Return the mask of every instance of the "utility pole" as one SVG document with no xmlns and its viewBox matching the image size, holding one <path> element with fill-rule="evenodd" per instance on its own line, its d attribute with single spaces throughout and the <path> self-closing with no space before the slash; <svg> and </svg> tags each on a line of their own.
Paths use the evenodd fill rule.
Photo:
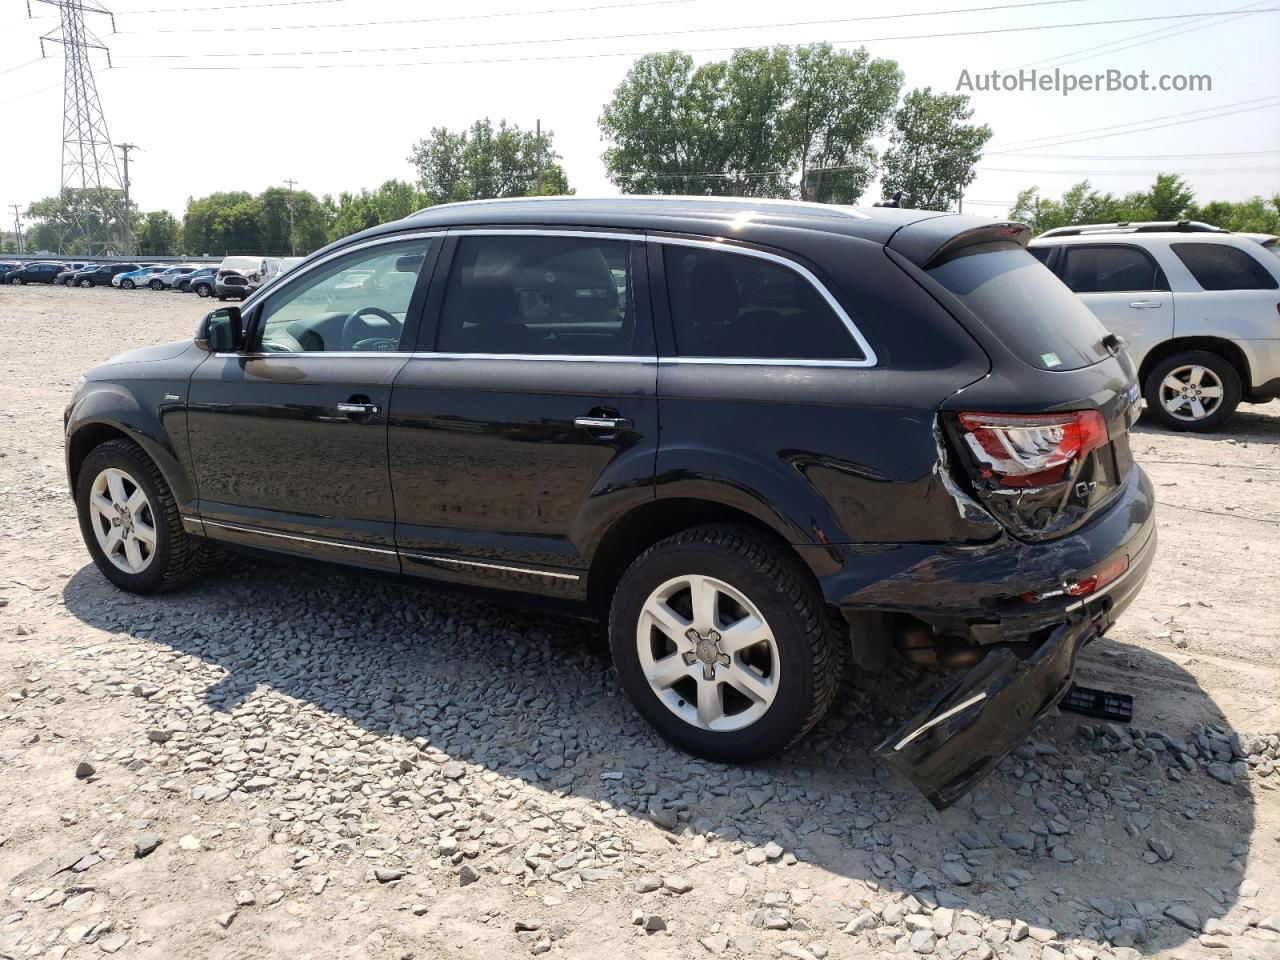
<svg viewBox="0 0 1280 960">
<path fill-rule="evenodd" d="M 41 54 L 45 55 L 45 42 L 61 44 L 64 49 L 64 104 L 60 198 L 70 208 L 63 234 L 58 239 L 59 252 L 65 252 L 73 238 L 90 255 L 113 253 L 116 247 L 114 217 L 118 210 L 118 198 L 111 195 L 123 187 L 96 86 L 89 54 L 92 49 L 104 52 L 111 67 L 110 51 L 86 26 L 85 13 L 94 13 L 111 17 L 113 33 L 115 28 L 113 15 L 97 0 L 37 0 L 60 9 L 60 27 L 40 38 Z"/>
<path fill-rule="evenodd" d="M 289 191 L 287 204 L 289 219 L 289 236 L 290 252 L 291 256 L 296 256 L 296 247 L 294 235 L 294 218 L 293 195 L 293 189 L 297 181 L 287 177 L 284 181 L 288 186 Z"/>
<path fill-rule="evenodd" d="M 17 253 L 21 254 L 24 253 L 24 248 L 21 227 L 20 212 L 20 205 L 15 204 L 11 205 L 14 214 L 15 220 L 15 236 L 17 247 Z"/>
<path fill-rule="evenodd" d="M 131 257 L 133 244 L 132 219 L 132 212 L 130 202 L 129 155 L 131 150 L 140 149 L 137 145 L 129 143 L 122 143 L 115 146 L 121 153 L 123 164 L 122 178 L 124 201 L 124 235 L 123 254 Z"/>
<path fill-rule="evenodd" d="M 541 197 L 543 189 L 544 159 L 544 155 L 543 142 L 541 132 L 541 125 L 540 118 L 536 120 L 535 130 L 535 134 L 537 145 L 537 183 L 536 194 Z"/>
</svg>

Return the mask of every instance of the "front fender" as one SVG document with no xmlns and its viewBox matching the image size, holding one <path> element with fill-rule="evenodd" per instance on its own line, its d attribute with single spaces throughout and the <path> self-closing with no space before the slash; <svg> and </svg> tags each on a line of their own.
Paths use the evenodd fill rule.
<svg viewBox="0 0 1280 960">
<path fill-rule="evenodd" d="M 104 382 L 91 382 L 67 413 L 64 446 L 69 486 L 74 496 L 79 465 L 93 446 L 122 434 L 137 443 L 159 468 L 180 506 L 195 500 L 197 495 L 187 443 L 185 396 L 186 381 L 134 381 L 127 385 Z"/>
</svg>

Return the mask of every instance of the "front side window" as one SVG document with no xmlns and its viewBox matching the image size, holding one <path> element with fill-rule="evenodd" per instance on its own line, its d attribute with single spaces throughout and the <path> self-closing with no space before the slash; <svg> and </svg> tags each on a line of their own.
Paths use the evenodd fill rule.
<svg viewBox="0 0 1280 960">
<path fill-rule="evenodd" d="M 672 244 L 664 246 L 664 264 L 677 349 L 680 356 L 698 358 L 808 360 L 861 360 L 866 358 L 843 321 L 808 279 L 790 267 L 755 256 Z"/>
<path fill-rule="evenodd" d="M 1224 244 L 1194 243 L 1174 243 L 1170 246 L 1205 291 L 1277 289 L 1277 281 L 1261 263 L 1244 251 Z"/>
<path fill-rule="evenodd" d="M 257 325 L 259 333 L 255 351 L 271 353 L 397 351 L 419 274 L 429 248 L 430 238 L 375 245 L 315 268 L 267 299 Z"/>
<path fill-rule="evenodd" d="M 1060 272 L 1064 283 L 1076 294 L 1097 293 L 1165 291 L 1169 289 L 1163 273 L 1152 257 L 1140 248 L 1130 245 L 1103 245 L 1095 246 L 1073 245 L 1064 250 L 1064 262 Z"/>
<path fill-rule="evenodd" d="M 635 351 L 637 328 L 629 241 L 567 236 L 494 235 L 461 237 L 453 259 L 441 313 L 437 348 L 440 352 L 477 354 L 627 356 Z"/>
</svg>

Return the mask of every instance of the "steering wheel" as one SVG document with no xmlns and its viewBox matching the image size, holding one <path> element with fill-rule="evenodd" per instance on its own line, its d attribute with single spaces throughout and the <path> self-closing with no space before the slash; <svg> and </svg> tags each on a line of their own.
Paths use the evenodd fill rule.
<svg viewBox="0 0 1280 960">
<path fill-rule="evenodd" d="M 403 326 L 402 322 L 386 310 L 373 306 L 364 306 L 350 313 L 344 323 L 342 333 L 342 341 L 349 349 L 356 350 L 395 351 Z M 365 317 L 376 317 L 380 322 L 372 322 Z"/>
</svg>

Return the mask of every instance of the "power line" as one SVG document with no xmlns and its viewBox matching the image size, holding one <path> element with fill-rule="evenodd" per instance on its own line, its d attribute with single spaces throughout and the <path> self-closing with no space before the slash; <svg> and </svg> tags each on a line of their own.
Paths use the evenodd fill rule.
<svg viewBox="0 0 1280 960">
<path fill-rule="evenodd" d="M 1020 69 L 1053 63 L 1062 66 L 1088 59 L 1094 56 L 1118 52 L 1166 38 L 1155 35 L 1168 33 L 1170 37 L 1184 33 L 1219 25 L 1241 17 L 1230 17 L 1229 14 L 1249 11 L 1241 16 L 1248 16 L 1258 12 L 1267 12 L 1267 8 L 1257 8 L 1253 7 L 1243 7 L 1220 11 L 1217 15 L 1226 16 L 1227 19 L 1209 23 L 1190 25 L 1170 25 L 1101 44 L 1094 45 L 1065 53 L 1022 64 L 1012 69 Z M 1118 46 L 1132 40 L 1140 41 L 1126 46 Z M 1114 50 L 1103 50 L 1109 47 L 1119 47 Z M 1073 60 L 1078 54 L 1087 54 Z M 1066 63 L 1056 63 L 1065 59 Z"/>
<path fill-rule="evenodd" d="M 632 0 L 618 4 L 595 4 L 582 6 L 496 12 L 480 14 L 464 14 L 435 17 L 335 23 L 304 23 L 273 25 L 261 25 L 249 24 L 236 26 L 236 33 L 267 31 L 268 32 L 319 29 L 344 29 L 348 28 L 429 24 L 575 13 L 617 10 L 689 3 L 698 0 Z M 169 27 L 120 31 L 125 34 L 180 33 L 226 33 L 225 27 Z M 258 4 L 246 4 L 256 8 Z"/>
<path fill-rule="evenodd" d="M 1171 172 L 1166 169 L 1126 170 L 1108 169 L 1065 169 L 1061 168 L 1047 169 L 991 167 L 977 167 L 978 172 L 991 172 L 1047 175 L 1152 176 Z M 1210 169 L 1181 169 L 1177 171 L 1180 175 L 1197 176 L 1223 175 L 1241 173 L 1270 172 L 1280 172 L 1280 166 L 1268 167 L 1239 167 L 1233 168 L 1217 167 Z"/>
<path fill-rule="evenodd" d="M 1157 121 L 1179 118 L 1230 108 L 1280 99 L 1280 95 L 1273 94 L 1262 97 L 1188 111 L 1148 118 L 1144 120 L 1134 121 L 1092 128 L 1054 135 L 1006 142 L 1000 149 L 985 151 L 990 154 L 1009 153 L 1021 153 L 1029 150 L 1061 145 L 1057 143 L 1046 143 L 1041 141 L 1054 141 L 1086 134 L 1145 124 Z M 1023 147 L 1023 149 L 1011 149 L 1015 147 Z"/>
<path fill-rule="evenodd" d="M 151 67 L 134 66 L 129 69 L 200 70 L 288 69 L 355 69 L 438 65 L 447 66 L 592 59 L 615 57 L 637 57 L 653 51 L 618 51 L 573 54 L 435 61 L 410 61 L 371 63 L 241 64 L 221 66 L 204 65 Z M 1217 15 L 1202 12 L 1055 24 L 1048 24 L 920 34 L 857 38 L 825 41 L 834 44 L 847 44 L 995 35 L 1169 19 L 1182 19 Z M 687 53 L 803 46 L 799 43 L 778 43 L 743 47 L 725 46 L 682 49 Z M 569 38 L 551 38 L 535 41 L 523 40 L 503 41 L 502 44 L 537 43 L 615 39 L 636 35 L 618 34 Z M 781 24 L 773 23 L 739 27 L 698 28 L 714 31 L 733 29 L 775 29 L 797 24 Z M 129 59 L 200 59 L 209 55 L 193 54 L 136 56 Z M 494 42 L 439 45 L 425 49 L 442 49 L 463 48 L 498 44 Z M 653 36 L 698 32 L 697 30 L 655 31 L 644 35 Z M 269 53 L 250 53 L 242 56 L 268 56 L 291 55 L 292 51 Z M 380 52 L 378 48 L 341 51 L 345 53 Z M 1048 0 L 1048 2 L 1080 2 L 1080 0 Z M 1268 8 L 1272 13 L 1280 8 Z"/>
<path fill-rule="evenodd" d="M 1163 154 L 1114 154 L 1110 155 L 1088 154 L 1057 154 L 1019 153 L 1017 159 L 1060 159 L 1083 160 L 1149 160 L 1172 159 L 1180 160 L 1191 159 L 1226 158 L 1272 155 L 1280 155 L 1280 150 L 1263 150 L 1259 151 L 1246 151 L 1211 153 Z"/>
<path fill-rule="evenodd" d="M 640 0 L 636 3 L 601 6 L 582 6 L 541 10 L 523 10 L 519 12 L 453 15 L 453 17 L 432 17 L 389 20 L 358 20 L 354 23 L 322 23 L 248 24 L 236 28 L 237 35 L 247 31 L 286 31 L 290 29 L 328 29 L 356 27 L 385 27 L 416 23 L 448 23 L 457 20 L 488 19 L 498 17 L 523 17 L 527 15 L 561 13 L 583 13 L 593 10 L 625 9 L 629 6 L 651 6 L 675 3 L 689 3 L 689 0 Z M 1032 6 L 1051 6 L 1086 3 L 1093 0 L 1025 0 L 1024 3 L 1000 4 L 955 10 L 920 10 L 914 13 L 895 13 L 879 14 L 836 20 L 815 20 L 815 23 L 850 23 L 856 20 L 888 20 L 921 17 L 940 17 L 947 14 L 966 13 L 981 13 L 990 10 L 1009 10 Z M 121 31 L 125 33 L 225 33 L 225 27 L 171 27 L 163 29 L 146 29 L 142 31 Z M 704 29 L 732 29 L 729 27 L 710 27 Z"/>
</svg>

